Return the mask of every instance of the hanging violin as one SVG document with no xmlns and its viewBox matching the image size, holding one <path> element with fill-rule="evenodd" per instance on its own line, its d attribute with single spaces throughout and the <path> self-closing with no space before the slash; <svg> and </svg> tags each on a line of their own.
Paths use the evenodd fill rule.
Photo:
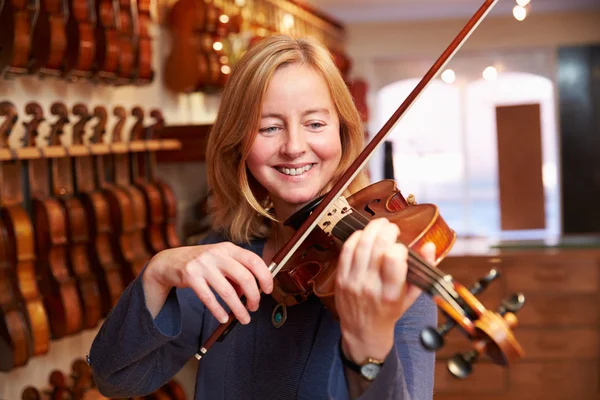
<svg viewBox="0 0 600 400">
<path fill-rule="evenodd" d="M 409 203 L 401 194 L 393 180 L 386 180 L 373 184 L 345 199 L 342 194 L 408 109 L 448 62 L 488 13 L 498 0 L 486 0 L 383 127 L 326 195 L 311 202 L 289 218 L 284 223 L 295 230 L 294 236 L 278 250 L 268 267 L 276 283 L 272 296 L 278 301 L 287 305 L 298 304 L 314 293 L 336 317 L 337 313 L 335 306 L 335 273 L 341 245 L 355 230 L 363 229 L 371 219 L 385 217 L 401 229 L 399 240 L 408 247 L 408 267 L 407 280 L 428 294 L 448 320 L 438 328 L 429 327 L 422 331 L 420 337 L 423 347 L 432 351 L 440 349 L 444 343 L 444 336 L 454 327 L 458 327 L 472 344 L 472 350 L 464 354 L 457 354 L 448 361 L 448 369 L 456 378 L 464 378 L 472 372 L 472 365 L 483 354 L 495 364 L 506 366 L 522 358 L 525 353 L 511 331 L 517 324 L 516 312 L 523 306 L 525 299 L 519 292 L 503 303 L 497 312 L 487 310 L 475 296 L 499 276 L 495 269 L 469 289 L 427 261 L 415 251 L 428 241 L 436 245 L 435 263 L 439 263 L 448 253 L 454 244 L 456 235 L 443 220 L 436 205 Z M 199 349 L 196 358 L 201 359 L 216 341 L 222 341 L 238 321 L 230 311 L 228 321 L 220 325 Z"/>
</svg>

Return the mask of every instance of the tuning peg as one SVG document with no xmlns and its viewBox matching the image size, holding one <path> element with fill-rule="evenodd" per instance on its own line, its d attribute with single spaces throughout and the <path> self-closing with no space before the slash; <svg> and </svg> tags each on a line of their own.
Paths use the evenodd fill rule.
<svg viewBox="0 0 600 400">
<path fill-rule="evenodd" d="M 478 294 L 487 288 L 492 282 L 500 277 L 500 272 L 495 269 L 491 269 L 489 273 L 477 282 L 470 288 L 470 292 L 474 295 Z"/>
<path fill-rule="evenodd" d="M 422 344 L 426 349 L 431 351 L 435 351 L 439 349 L 443 346 L 444 342 L 444 337 L 456 324 L 454 320 L 449 320 L 444 324 L 437 328 L 431 327 L 424 328 L 420 333 L 420 340 Z"/>
<path fill-rule="evenodd" d="M 503 301 L 498 310 L 499 314 L 503 316 L 508 312 L 510 312 L 514 314 L 518 312 L 523 306 L 525 302 L 525 298 L 524 294 L 520 293 L 515 293 L 508 299 Z"/>
<path fill-rule="evenodd" d="M 462 354 L 456 354 L 451 358 L 447 361 L 447 367 L 450 373 L 455 377 L 459 379 L 463 379 L 469 376 L 472 372 L 473 368 L 473 364 L 478 360 L 479 354 L 477 350 L 472 350 Z"/>
</svg>

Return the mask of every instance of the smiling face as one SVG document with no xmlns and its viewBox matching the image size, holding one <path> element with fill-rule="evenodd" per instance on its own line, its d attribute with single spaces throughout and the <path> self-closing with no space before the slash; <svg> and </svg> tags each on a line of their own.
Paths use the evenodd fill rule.
<svg viewBox="0 0 600 400">
<path fill-rule="evenodd" d="M 325 186 L 330 183 L 341 159 L 342 149 L 338 115 L 325 80 L 317 71 L 303 64 L 290 64 L 280 68 L 275 72 L 264 96 L 258 132 L 248 155 L 246 165 L 253 176 L 267 191 L 275 207 L 277 218 L 285 219 L 302 206 L 316 197 Z"/>
</svg>

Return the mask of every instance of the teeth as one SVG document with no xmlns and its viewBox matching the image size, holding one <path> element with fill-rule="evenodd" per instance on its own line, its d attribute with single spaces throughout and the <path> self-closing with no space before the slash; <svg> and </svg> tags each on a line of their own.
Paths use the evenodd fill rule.
<svg viewBox="0 0 600 400">
<path fill-rule="evenodd" d="M 312 168 L 313 164 L 308 164 L 303 167 L 299 168 L 291 168 L 293 169 L 288 168 L 276 167 L 278 171 L 287 175 L 294 176 L 299 175 L 307 171 Z"/>
</svg>

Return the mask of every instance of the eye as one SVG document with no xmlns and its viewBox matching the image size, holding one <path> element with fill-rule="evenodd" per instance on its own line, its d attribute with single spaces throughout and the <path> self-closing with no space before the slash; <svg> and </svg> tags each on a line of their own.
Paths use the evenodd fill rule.
<svg viewBox="0 0 600 400">
<path fill-rule="evenodd" d="M 325 126 L 325 124 L 320 122 L 312 122 L 309 124 L 308 125 L 311 130 L 317 131 L 322 130 Z"/>
<path fill-rule="evenodd" d="M 268 135 L 277 133 L 280 129 L 279 127 L 275 126 L 271 126 L 267 127 L 261 128 L 259 130 L 259 133 L 266 134 Z"/>
</svg>

